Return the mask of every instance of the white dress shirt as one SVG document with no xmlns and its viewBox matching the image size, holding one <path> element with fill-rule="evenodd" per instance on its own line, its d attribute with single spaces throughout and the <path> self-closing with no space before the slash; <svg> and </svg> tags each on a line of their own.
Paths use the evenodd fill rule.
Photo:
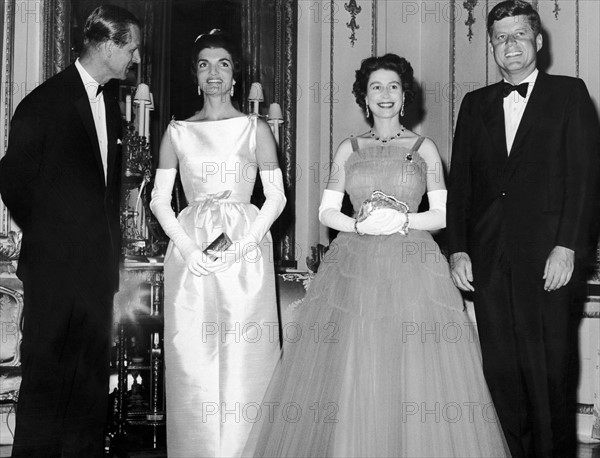
<svg viewBox="0 0 600 458">
<path fill-rule="evenodd" d="M 75 65 L 79 73 L 85 87 L 88 96 L 96 130 L 101 156 L 105 180 L 106 185 L 107 167 L 108 143 L 106 121 L 106 114 L 103 93 L 96 95 L 99 84 L 89 74 L 77 58 Z"/>
<path fill-rule="evenodd" d="M 508 96 L 505 97 L 503 102 L 505 126 L 505 131 L 508 155 L 510 155 L 511 149 L 520 123 L 525 109 L 531 94 L 539 72 L 536 68 L 529 76 L 519 83 L 529 83 L 526 96 L 524 98 L 516 91 L 511 92 Z M 506 79 L 503 81 L 510 83 Z"/>
</svg>

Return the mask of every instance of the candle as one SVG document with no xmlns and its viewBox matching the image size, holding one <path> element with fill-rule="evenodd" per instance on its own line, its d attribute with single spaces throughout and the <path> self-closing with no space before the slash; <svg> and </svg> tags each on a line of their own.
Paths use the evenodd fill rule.
<svg viewBox="0 0 600 458">
<path fill-rule="evenodd" d="M 146 106 L 146 102 L 142 100 L 139 101 L 138 110 L 138 135 L 140 136 L 144 136 L 145 134 L 145 120 Z"/>
<path fill-rule="evenodd" d="M 150 106 L 145 106 L 145 112 L 146 110 L 145 116 L 144 135 L 145 136 L 149 139 L 150 129 Z"/>
<path fill-rule="evenodd" d="M 127 96 L 126 94 L 126 121 L 129 122 L 131 121 L 132 98 L 130 94 L 129 93 Z"/>
<path fill-rule="evenodd" d="M 269 107 L 268 114 L 268 118 L 269 118 L 268 122 L 270 126 L 274 136 L 276 143 L 279 144 L 279 126 L 283 121 L 283 116 L 281 108 L 279 104 L 275 103 L 271 103 Z"/>
<path fill-rule="evenodd" d="M 138 106 L 138 136 L 146 136 L 146 126 L 145 122 L 146 114 L 146 106 L 151 102 L 149 88 L 146 84 L 142 83 L 138 85 L 135 96 L 135 102 Z"/>
</svg>

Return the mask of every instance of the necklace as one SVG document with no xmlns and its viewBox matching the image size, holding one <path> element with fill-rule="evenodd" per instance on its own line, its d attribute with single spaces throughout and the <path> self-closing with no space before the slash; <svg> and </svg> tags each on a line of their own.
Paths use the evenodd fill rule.
<svg viewBox="0 0 600 458">
<path fill-rule="evenodd" d="M 375 139 L 377 141 L 379 141 L 384 144 L 388 143 L 388 142 L 397 138 L 400 138 L 401 136 L 405 131 L 405 127 L 401 124 L 401 131 L 397 133 L 390 137 L 386 137 L 384 138 L 377 136 L 373 130 L 374 129 L 370 129 L 370 133 L 371 137 Z"/>
<path fill-rule="evenodd" d="M 392 136 L 387 138 L 381 138 L 375 134 L 373 130 L 371 128 L 369 132 L 372 138 L 384 144 L 387 144 L 388 142 L 401 137 L 401 135 L 405 132 L 405 128 L 402 124 L 401 127 L 401 131 Z M 410 152 L 405 155 L 405 160 L 412 163 L 413 159 L 411 152 Z"/>
</svg>

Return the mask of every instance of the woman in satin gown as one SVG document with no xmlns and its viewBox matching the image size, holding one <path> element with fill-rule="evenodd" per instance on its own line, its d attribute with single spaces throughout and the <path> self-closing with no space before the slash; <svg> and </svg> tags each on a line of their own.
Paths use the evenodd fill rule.
<svg viewBox="0 0 600 458">
<path fill-rule="evenodd" d="M 276 332 L 278 320 L 271 238 L 268 229 L 285 206 L 282 177 L 277 161 L 275 142 L 268 125 L 255 115 L 245 115 L 234 108 L 231 102 L 236 74 L 240 69 L 236 49 L 226 35 L 216 29 L 196 39 L 193 55 L 194 70 L 204 102 L 203 108 L 189 119 L 170 123 L 163 137 L 151 206 L 161 225 L 171 240 L 165 258 L 165 291 L 164 330 L 167 415 L 167 447 L 169 457 L 235 457 L 241 455 L 256 414 L 254 406 L 260 404 L 280 354 L 280 341 Z M 188 205 L 176 218 L 171 208 L 171 195 L 178 168 Z M 259 169 L 266 199 L 260 211 L 249 202 Z M 202 251 L 224 231 L 234 243 L 225 252 L 209 251 L 210 256 Z"/>
<path fill-rule="evenodd" d="M 444 228 L 446 194 L 441 160 L 433 142 L 404 128 L 399 121 L 405 107 L 413 98 L 413 70 L 408 62 L 394 54 L 365 59 L 357 72 L 353 92 L 373 129 L 361 135 L 344 140 L 337 150 L 318 214 L 322 223 L 339 231 L 323 260 L 292 325 L 284 326 L 284 351 L 263 402 L 263 415 L 254 427 L 245 455 L 263 457 L 500 457 L 510 455 L 484 379 L 476 329 L 465 312 L 461 296 L 451 280 L 448 264 L 428 231 Z M 344 190 L 349 194 L 355 213 L 376 189 L 409 205 L 409 215 L 392 208 L 377 209 L 361 222 L 340 212 Z M 418 214 L 418 207 L 426 191 L 430 209 Z"/>
</svg>

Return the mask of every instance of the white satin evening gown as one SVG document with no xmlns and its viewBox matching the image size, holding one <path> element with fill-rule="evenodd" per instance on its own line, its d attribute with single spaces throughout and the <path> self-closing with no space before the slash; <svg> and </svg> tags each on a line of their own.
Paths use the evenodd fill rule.
<svg viewBox="0 0 600 458">
<path fill-rule="evenodd" d="M 165 259 L 165 350 L 168 456 L 172 458 L 189 457 L 240 457 L 280 352 L 274 272 L 271 235 L 267 234 L 252 259 L 237 263 L 227 270 L 213 275 L 198 277 L 189 272 L 179 250 L 170 242 Z M 189 204 L 177 217 L 185 230 L 202 248 L 224 231 L 235 241 L 243 237 L 259 211 L 250 201 L 258 169 L 255 156 L 257 116 L 249 116 L 206 122 L 172 121 L 167 131 L 178 158 L 182 184 Z"/>
</svg>

